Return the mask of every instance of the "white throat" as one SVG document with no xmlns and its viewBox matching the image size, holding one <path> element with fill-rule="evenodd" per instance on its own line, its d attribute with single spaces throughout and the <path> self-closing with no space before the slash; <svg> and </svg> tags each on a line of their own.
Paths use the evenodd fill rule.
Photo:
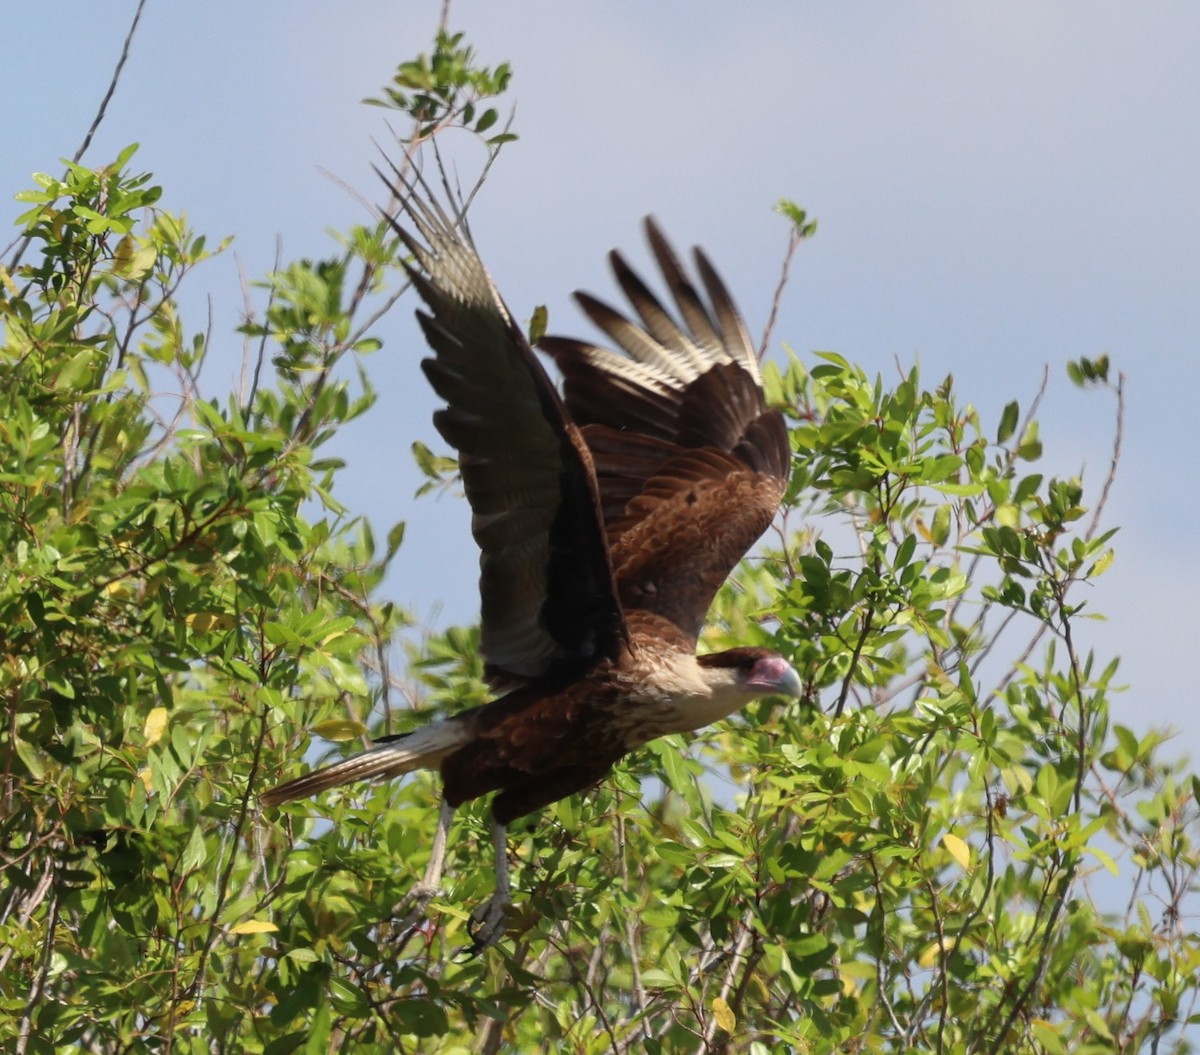
<svg viewBox="0 0 1200 1055">
<path fill-rule="evenodd" d="M 747 689 L 741 681 L 737 669 L 701 666 L 692 655 L 676 654 L 660 664 L 650 682 L 657 691 L 653 700 L 654 707 L 646 712 L 648 731 L 653 730 L 646 740 L 662 735 L 699 730 L 738 711 L 764 693 L 760 690 Z"/>
</svg>

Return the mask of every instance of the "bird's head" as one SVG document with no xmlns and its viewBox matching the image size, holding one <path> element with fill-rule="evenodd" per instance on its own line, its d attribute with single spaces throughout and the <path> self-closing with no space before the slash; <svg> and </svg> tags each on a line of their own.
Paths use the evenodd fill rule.
<svg viewBox="0 0 1200 1055">
<path fill-rule="evenodd" d="M 732 648 L 725 652 L 715 652 L 709 655 L 697 655 L 696 661 L 710 694 L 710 707 L 714 713 L 732 714 L 762 696 L 803 696 L 804 687 L 796 670 L 784 657 L 768 648 Z"/>
<path fill-rule="evenodd" d="M 681 655 L 675 663 L 667 664 L 659 684 L 671 702 L 670 706 L 658 713 L 656 720 L 641 730 L 642 741 L 670 733 L 695 731 L 740 710 L 756 699 L 771 695 L 800 697 L 803 687 L 800 677 L 787 660 L 772 650 L 756 647 L 744 647 L 701 656 Z"/>
<path fill-rule="evenodd" d="M 796 698 L 802 695 L 803 687 L 799 674 L 783 656 L 769 649 L 757 647 L 743 647 L 697 657 L 697 662 L 709 679 L 726 691 L 743 695 L 745 702 L 767 695 L 779 695 Z"/>
</svg>

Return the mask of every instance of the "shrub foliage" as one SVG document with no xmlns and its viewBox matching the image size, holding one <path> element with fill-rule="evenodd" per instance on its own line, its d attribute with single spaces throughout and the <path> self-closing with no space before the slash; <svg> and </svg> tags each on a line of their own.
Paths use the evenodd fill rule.
<svg viewBox="0 0 1200 1055">
<path fill-rule="evenodd" d="M 293 262 L 270 276 L 262 315 L 244 324 L 248 368 L 238 392 L 203 395 L 198 377 L 209 346 L 180 320 L 178 288 L 211 251 L 133 167 L 132 147 L 110 165 L 36 176 L 20 223 L 25 244 L 0 275 L 0 692 L 5 724 L 0 746 L 0 1038 L 15 1052 L 571 1051 L 576 1052 L 1125 1052 L 1190 1049 L 1200 950 L 1186 899 L 1195 891 L 1196 780 L 1160 759 L 1159 740 L 1110 720 L 1116 665 L 1084 644 L 1114 536 L 1099 520 L 1111 476 L 1085 482 L 1043 475 L 1036 408 L 1011 403 L 990 423 L 959 397 L 951 378 L 931 385 L 915 369 L 886 381 L 826 352 L 767 367 L 770 400 L 789 412 L 796 471 L 774 532 L 718 596 L 704 645 L 767 644 L 793 657 L 809 689 L 801 706 L 767 701 L 697 737 L 651 743 L 592 793 L 559 803 L 510 838 L 517 901 L 506 940 L 480 957 L 464 958 L 467 913 L 491 888 L 484 803 L 459 811 L 444 896 L 413 924 L 402 899 L 424 867 L 436 812 L 433 780 L 350 788 L 264 816 L 257 792 L 341 740 L 400 730 L 486 698 L 473 631 L 456 629 L 398 644 L 407 619 L 380 588 L 403 528 L 376 535 L 336 499 L 339 463 L 321 449 L 374 401 L 361 360 L 377 347 L 376 320 L 405 287 L 385 226 L 352 230 L 329 260 Z M 380 102 L 413 118 L 406 162 L 449 131 L 483 142 L 487 167 L 514 136 L 493 104 L 510 71 L 480 67 L 460 37 L 441 34 L 431 55 L 403 64 Z M 1072 379 L 1112 399 L 1118 442 L 1120 383 L 1102 359 L 1068 364 Z M 420 449 L 431 482 L 445 481 L 454 463 Z"/>
</svg>

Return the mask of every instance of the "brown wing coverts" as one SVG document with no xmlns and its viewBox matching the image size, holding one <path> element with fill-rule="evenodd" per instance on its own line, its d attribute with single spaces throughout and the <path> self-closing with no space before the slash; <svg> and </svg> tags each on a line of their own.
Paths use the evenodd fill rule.
<svg viewBox="0 0 1200 1055">
<path fill-rule="evenodd" d="M 592 454 L 618 596 L 623 608 L 648 610 L 672 620 L 694 643 L 716 590 L 773 518 L 787 483 L 790 450 L 782 416 L 766 409 L 755 352 L 731 298 L 705 256 L 697 249 L 694 258 L 708 302 L 707 306 L 654 223 L 647 220 L 648 238 L 683 325 L 675 320 L 617 252 L 610 256 L 616 278 L 641 322 L 634 322 L 588 294 L 576 294 L 584 312 L 625 354 L 570 339 L 546 338 L 539 346 L 554 358 L 564 377 L 564 402 Z"/>
<path fill-rule="evenodd" d="M 616 655 L 625 639 L 624 624 L 613 586 L 589 454 L 547 375 L 505 307 L 472 244 L 436 204 L 422 201 L 407 187 L 405 211 L 424 244 L 394 223 L 396 231 L 417 259 L 409 274 L 430 312 L 417 314 L 435 356 L 421 364 L 433 388 L 449 404 L 433 418 L 441 435 L 458 450 L 464 488 L 473 511 L 472 530 L 481 551 L 481 647 L 495 681 L 538 677 L 557 667 L 587 666 L 599 659 Z"/>
</svg>

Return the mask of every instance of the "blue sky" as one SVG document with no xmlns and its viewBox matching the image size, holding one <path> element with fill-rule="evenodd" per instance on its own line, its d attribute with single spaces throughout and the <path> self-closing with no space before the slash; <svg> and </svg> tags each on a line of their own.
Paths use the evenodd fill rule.
<svg viewBox="0 0 1200 1055">
<path fill-rule="evenodd" d="M 617 245 L 644 261 L 639 218 L 653 211 L 678 244 L 703 243 L 734 291 L 753 332 L 762 328 L 776 281 L 787 230 L 771 206 L 786 195 L 819 219 L 819 235 L 801 250 L 774 337 L 800 352 L 834 349 L 874 374 L 919 361 L 929 381 L 953 371 L 961 394 L 992 419 L 1010 398 L 1028 402 L 1049 363 L 1051 384 L 1042 415 L 1048 473 L 1082 473 L 1096 492 L 1109 459 L 1113 405 L 1101 395 L 1078 393 L 1064 377 L 1066 360 L 1107 354 L 1129 377 L 1124 459 L 1107 520 L 1121 526 L 1116 564 L 1091 593 L 1109 622 L 1087 626 L 1087 643 L 1124 659 L 1113 719 L 1143 730 L 1152 724 L 1180 729 L 1177 750 L 1200 757 L 1200 706 L 1187 665 L 1199 638 L 1198 473 L 1191 456 L 1200 356 L 1200 7 L 1185 3 L 1038 2 L 773 4 L 652 4 L 455 0 L 451 25 L 466 31 L 486 62 L 512 61 L 519 142 L 503 155 L 472 215 L 476 242 L 517 315 L 547 303 L 555 331 L 588 333 L 568 300 L 575 287 L 612 294 L 603 254 Z M 374 196 L 372 137 L 387 142 L 382 112 L 359 104 L 388 80 L 396 63 L 429 46 L 440 2 L 179 4 L 150 0 L 123 79 L 87 162 L 104 163 L 129 141 L 143 144 L 137 159 L 165 188 L 164 201 L 212 238 L 235 234 L 234 250 L 194 276 L 192 329 L 205 328 L 206 295 L 212 296 L 215 346 L 205 379 L 214 393 L 237 381 L 242 345 L 233 330 L 243 303 L 238 267 L 255 277 L 270 269 L 278 236 L 286 259 L 332 252 L 328 231 L 365 219 L 363 208 L 328 173 Z M 417 336 L 403 307 L 382 326 L 387 348 L 368 362 L 382 405 L 345 437 L 342 500 L 381 526 L 410 521 L 391 587 L 396 599 L 439 621 L 473 619 L 475 559 L 461 502 L 409 501 L 417 482 L 406 452 L 413 437 L 434 442 Z M 65 1 L 54 8 L 11 5 L 3 34 L 8 90 L 0 96 L 0 189 L 13 217 L 12 194 L 76 149 L 104 91 L 135 3 Z"/>
</svg>

